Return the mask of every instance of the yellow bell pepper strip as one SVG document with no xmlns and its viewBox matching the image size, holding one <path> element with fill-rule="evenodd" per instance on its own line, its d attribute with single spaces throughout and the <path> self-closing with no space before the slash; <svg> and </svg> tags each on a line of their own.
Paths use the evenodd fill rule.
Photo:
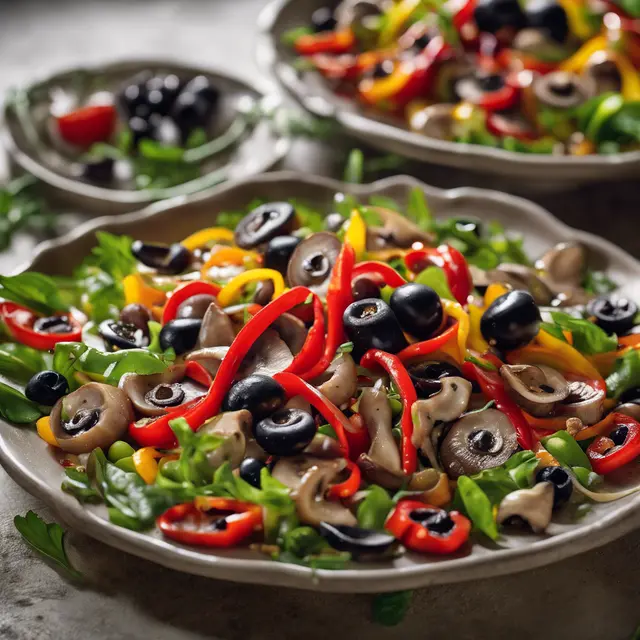
<svg viewBox="0 0 640 640">
<path fill-rule="evenodd" d="M 156 479 L 158 471 L 158 460 L 165 455 L 153 447 L 143 447 L 135 452 L 132 456 L 134 467 L 139 476 L 144 480 L 146 484 L 153 484 Z"/>
<path fill-rule="evenodd" d="M 442 299 L 443 309 L 447 316 L 455 318 L 458 322 L 457 339 L 459 352 L 460 362 L 464 360 L 467 348 L 467 342 L 470 331 L 470 323 L 469 316 L 464 310 L 462 306 L 458 303 L 450 300 Z"/>
<path fill-rule="evenodd" d="M 480 328 L 480 322 L 485 309 L 474 304 L 470 304 L 468 308 L 469 320 L 470 326 L 468 340 L 469 346 L 474 350 L 480 353 L 484 353 L 489 350 L 489 345 L 483 337 Z"/>
<path fill-rule="evenodd" d="M 258 282 L 267 280 L 271 280 L 274 285 L 273 300 L 281 295 L 285 290 L 285 285 L 283 277 L 278 271 L 271 269 L 252 269 L 236 276 L 222 288 L 217 297 L 219 304 L 223 307 L 229 306 L 237 297 L 244 286 L 252 282 Z"/>
<path fill-rule="evenodd" d="M 409 19 L 415 10 L 422 4 L 422 0 L 402 0 L 391 5 L 384 15 L 383 25 L 380 31 L 378 39 L 378 47 L 384 47 L 393 43 L 404 25 Z"/>
<path fill-rule="evenodd" d="M 349 244 L 353 247 L 356 256 L 356 260 L 360 260 L 364 257 L 366 250 L 366 225 L 362 217 L 357 209 L 353 209 L 347 224 L 344 238 L 344 242 Z"/>
<path fill-rule="evenodd" d="M 231 244 L 234 240 L 234 232 L 224 227 L 210 227 L 212 228 L 203 229 L 194 233 L 186 238 L 182 240 L 181 244 L 191 251 L 209 245 L 216 243 Z"/>
<path fill-rule="evenodd" d="M 441 473 L 437 482 L 432 488 L 426 490 L 421 494 L 420 499 L 426 503 L 438 507 L 443 507 L 451 502 L 452 498 L 451 488 L 448 477 L 446 473 Z"/>
<path fill-rule="evenodd" d="M 559 69 L 563 71 L 575 73 L 580 73 L 586 65 L 590 58 L 596 53 L 600 51 L 605 51 L 609 49 L 609 41 L 605 35 L 598 35 L 588 41 L 579 48 L 577 52 L 561 63 Z"/>
<path fill-rule="evenodd" d="M 634 66 L 628 58 L 620 52 L 616 52 L 615 57 L 615 61 L 621 76 L 622 81 L 621 92 L 626 101 L 636 101 L 640 100 L 640 76 Z"/>
<path fill-rule="evenodd" d="M 578 374 L 592 380 L 602 380 L 602 377 L 596 368 L 580 353 L 573 347 L 543 330 L 540 330 L 536 339 L 540 344 L 553 352 L 561 359 L 570 364 L 572 373 Z"/>
<path fill-rule="evenodd" d="M 491 283 L 487 288 L 484 295 L 484 304 L 485 308 L 491 304 L 499 297 L 509 292 L 509 289 L 503 285 L 499 283 Z"/>
<path fill-rule="evenodd" d="M 554 351 L 545 347 L 534 345 L 529 345 L 525 347 L 511 351 L 507 354 L 507 359 L 510 364 L 521 364 L 544 365 L 567 372 L 573 372 L 573 363 Z"/>
<path fill-rule="evenodd" d="M 245 266 L 249 268 L 253 264 L 259 263 L 259 256 L 254 252 L 235 247 L 228 247 L 222 246 L 211 253 L 205 264 L 201 267 L 200 273 L 202 279 L 206 279 L 209 269 L 213 267 L 233 265 L 236 266 Z"/>
<path fill-rule="evenodd" d="M 123 281 L 124 295 L 126 304 L 140 304 L 145 306 L 150 309 L 156 305 L 160 306 L 165 303 L 166 296 L 165 292 L 156 289 L 146 284 L 140 274 L 137 273 L 126 276 Z"/>
<path fill-rule="evenodd" d="M 586 7 L 586 3 L 573 0 L 558 0 L 558 4 L 564 9 L 569 25 L 570 32 L 576 36 L 582 41 L 586 41 L 594 35 L 593 25 L 588 20 L 585 11 Z"/>
<path fill-rule="evenodd" d="M 50 423 L 50 416 L 45 416 L 36 421 L 36 426 L 37 432 L 40 438 L 50 445 L 56 447 L 58 446 L 58 442 L 53 433 Z"/>
<path fill-rule="evenodd" d="M 606 353 L 595 354 L 589 357 L 588 359 L 600 373 L 604 377 L 608 376 L 611 372 L 617 359 L 629 351 L 633 349 L 633 347 L 624 347 L 624 348 L 614 351 Z"/>
</svg>

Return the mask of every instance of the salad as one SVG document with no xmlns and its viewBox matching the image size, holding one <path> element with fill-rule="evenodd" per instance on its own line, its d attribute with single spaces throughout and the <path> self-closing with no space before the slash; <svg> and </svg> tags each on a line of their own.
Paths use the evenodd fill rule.
<svg viewBox="0 0 640 640">
<path fill-rule="evenodd" d="M 475 144 L 527 153 L 582 155 L 615 153 L 640 149 L 640 12 L 637 3 L 624 1 L 551 0 L 342 0 L 335 8 L 321 7 L 312 14 L 310 23 L 286 32 L 282 40 L 300 56 L 295 65 L 299 70 L 320 72 L 338 95 L 354 99 L 367 112 L 394 118 L 416 133 L 435 139 Z"/>
<path fill-rule="evenodd" d="M 0 279 L 0 311 L 6 341 L 0 345 L 0 372 L 16 385 L 0 384 L 0 415 L 10 423 L 33 424 L 65 471 L 61 489 L 84 503 L 104 503 L 112 523 L 138 531 L 157 528 L 165 538 L 189 546 L 211 548 L 248 547 L 273 559 L 317 568 L 340 569 L 352 562 L 387 561 L 404 553 L 432 556 L 469 553 L 470 545 L 498 539 L 513 527 L 545 532 L 556 518 L 581 517 L 592 502 L 615 500 L 639 489 L 614 487 L 640 456 L 640 336 L 636 331 L 638 307 L 631 300 L 611 292 L 613 285 L 602 273 L 587 270 L 585 249 L 573 242 L 560 243 L 531 264 L 523 251 L 521 239 L 471 218 L 434 219 L 420 189 L 413 189 L 406 207 L 377 195 L 365 204 L 338 193 L 328 216 L 298 201 L 253 202 L 246 212 L 220 212 L 217 223 L 169 246 L 98 232 L 96 248 L 69 279 L 30 272 Z"/>
</svg>

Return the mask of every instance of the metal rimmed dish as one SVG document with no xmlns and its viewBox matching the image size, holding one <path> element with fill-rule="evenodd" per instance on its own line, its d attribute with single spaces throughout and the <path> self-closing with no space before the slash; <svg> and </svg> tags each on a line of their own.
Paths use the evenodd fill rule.
<svg viewBox="0 0 640 640">
<path fill-rule="evenodd" d="M 392 120 L 365 113 L 351 100 L 335 95 L 319 74 L 311 72 L 301 73 L 293 65 L 296 53 L 282 43 L 282 36 L 289 29 L 309 24 L 311 15 L 315 9 L 326 5 L 325 0 L 273 0 L 259 15 L 259 34 L 256 51 L 256 58 L 261 67 L 270 72 L 281 86 L 307 111 L 319 117 L 329 118 L 339 124 L 350 135 L 380 149 L 421 161 L 492 174 L 506 178 L 525 179 L 529 182 L 537 182 L 541 188 L 550 183 L 577 183 L 621 179 L 640 175 L 640 150 L 613 155 L 567 156 L 525 154 L 487 147 L 428 138 L 400 126 Z"/>
<path fill-rule="evenodd" d="M 178 570 L 229 580 L 338 592 L 375 592 L 396 590 L 505 574 L 540 566 L 593 548 L 610 541 L 640 525 L 640 495 L 629 496 L 617 502 L 597 504 L 580 522 L 556 521 L 544 536 L 506 534 L 497 544 L 484 545 L 478 540 L 468 555 L 437 558 L 405 556 L 387 564 L 359 564 L 343 571 L 315 570 L 275 562 L 246 550 L 203 552 L 169 542 L 156 533 L 139 534 L 108 523 L 104 507 L 84 507 L 59 489 L 64 473 L 35 432 L 0 422 L 0 461 L 16 482 L 54 508 L 67 524 L 117 548 Z M 290 173 L 274 173 L 224 185 L 209 194 L 154 204 L 143 211 L 114 218 L 102 218 L 83 225 L 68 236 L 42 244 L 26 267 L 51 273 L 69 273 L 74 265 L 70 255 L 79 260 L 95 243 L 95 231 L 102 229 L 151 241 L 167 241 L 186 236 L 197 229 L 214 224 L 217 212 L 240 209 L 257 196 L 275 200 L 291 198 L 328 208 L 336 192 L 347 190 L 364 199 L 374 194 L 385 195 L 404 205 L 413 187 L 423 188 L 433 212 L 438 216 L 473 215 L 486 222 L 495 220 L 525 235 L 525 249 L 534 255 L 556 242 L 570 238 L 583 243 L 589 250 L 593 266 L 605 267 L 627 295 L 640 298 L 640 263 L 607 241 L 584 232 L 571 229 L 534 204 L 506 194 L 470 188 L 445 191 L 425 185 L 410 177 L 394 177 L 366 185 L 348 186 L 332 179 L 308 177 Z"/>
<path fill-rule="evenodd" d="M 134 60 L 70 69 L 53 75 L 11 93 L 4 103 L 4 126 L 0 136 L 12 159 L 20 168 L 34 175 L 42 181 L 49 195 L 79 210 L 105 214 L 121 213 L 138 209 L 160 198 L 153 191 L 101 186 L 84 181 L 71 175 L 67 161 L 52 147 L 44 133 L 49 119 L 49 107 L 52 97 L 62 92 L 70 96 L 85 98 L 99 91 L 113 91 L 128 79 L 142 71 L 150 71 L 156 74 L 174 74 L 186 78 L 204 74 L 221 92 L 220 110 L 213 125 L 218 135 L 232 127 L 240 109 L 249 109 L 268 95 L 268 90 L 260 83 L 246 81 L 229 74 L 176 61 L 150 60 Z M 202 177 L 164 191 L 162 198 L 186 195 L 211 187 L 227 179 L 239 179 L 266 171 L 284 157 L 290 148 L 289 140 L 275 132 L 266 120 L 248 126 L 233 145 L 202 165 Z M 28 97 L 28 106 L 20 111 L 15 98 L 19 94 Z M 270 95 L 270 99 L 275 105 L 277 98 Z"/>
</svg>

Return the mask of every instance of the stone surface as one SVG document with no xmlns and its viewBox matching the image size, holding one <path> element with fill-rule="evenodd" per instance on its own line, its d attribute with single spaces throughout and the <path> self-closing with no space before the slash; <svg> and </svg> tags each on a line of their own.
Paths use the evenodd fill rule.
<svg viewBox="0 0 640 640">
<path fill-rule="evenodd" d="M 12 524 L 13 516 L 33 509 L 49 520 L 55 515 L 18 487 L 0 469 L 0 639 L 13 640 L 76 638 L 117 639 L 152 638 L 159 640 L 210 638 L 233 640 L 290 638 L 321 639 L 334 632 L 345 638 L 415 638 L 473 640 L 481 638 L 616 640 L 629 640 L 640 621 L 638 606 L 640 591 L 636 570 L 639 558 L 640 532 L 598 550 L 539 570 L 501 578 L 419 590 L 404 624 L 392 630 L 371 624 L 369 596 L 332 595 L 231 584 L 177 573 L 116 551 L 73 531 L 70 537 L 72 558 L 88 578 L 82 586 L 67 582 L 24 545 Z M 246 78 L 259 77 L 251 56 L 256 15 L 264 0 L 106 0 L 0 1 L 0 95 L 10 87 L 68 66 L 130 56 L 180 58 L 206 65 L 229 68 Z M 629 230 L 629 218 L 636 213 L 639 200 L 637 187 L 629 183 L 583 187 L 579 190 L 534 198 L 561 218 L 614 240 L 636 255 L 640 254 L 640 238 Z M 342 153 L 350 142 L 342 140 L 336 149 L 298 142 L 285 167 L 336 173 L 341 169 Z M 488 186 L 487 179 L 435 167 L 408 165 L 407 170 L 434 184 L 451 187 L 466 184 Z M 10 251 L 0 255 L 0 271 L 6 272 L 25 259 L 33 244 L 28 238 L 19 238 Z M 498 185 L 512 192 L 526 192 L 527 184 Z M 0 157 L 0 175 L 7 170 Z"/>
</svg>

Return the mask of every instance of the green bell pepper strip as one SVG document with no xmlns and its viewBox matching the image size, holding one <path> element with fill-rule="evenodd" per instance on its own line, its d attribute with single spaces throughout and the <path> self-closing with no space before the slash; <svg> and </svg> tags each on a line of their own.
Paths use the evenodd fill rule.
<svg viewBox="0 0 640 640">
<path fill-rule="evenodd" d="M 583 467 L 591 471 L 592 467 L 588 457 L 574 438 L 565 431 L 559 431 L 551 435 L 541 439 L 541 443 L 546 450 L 564 466 L 573 467 Z"/>
</svg>

